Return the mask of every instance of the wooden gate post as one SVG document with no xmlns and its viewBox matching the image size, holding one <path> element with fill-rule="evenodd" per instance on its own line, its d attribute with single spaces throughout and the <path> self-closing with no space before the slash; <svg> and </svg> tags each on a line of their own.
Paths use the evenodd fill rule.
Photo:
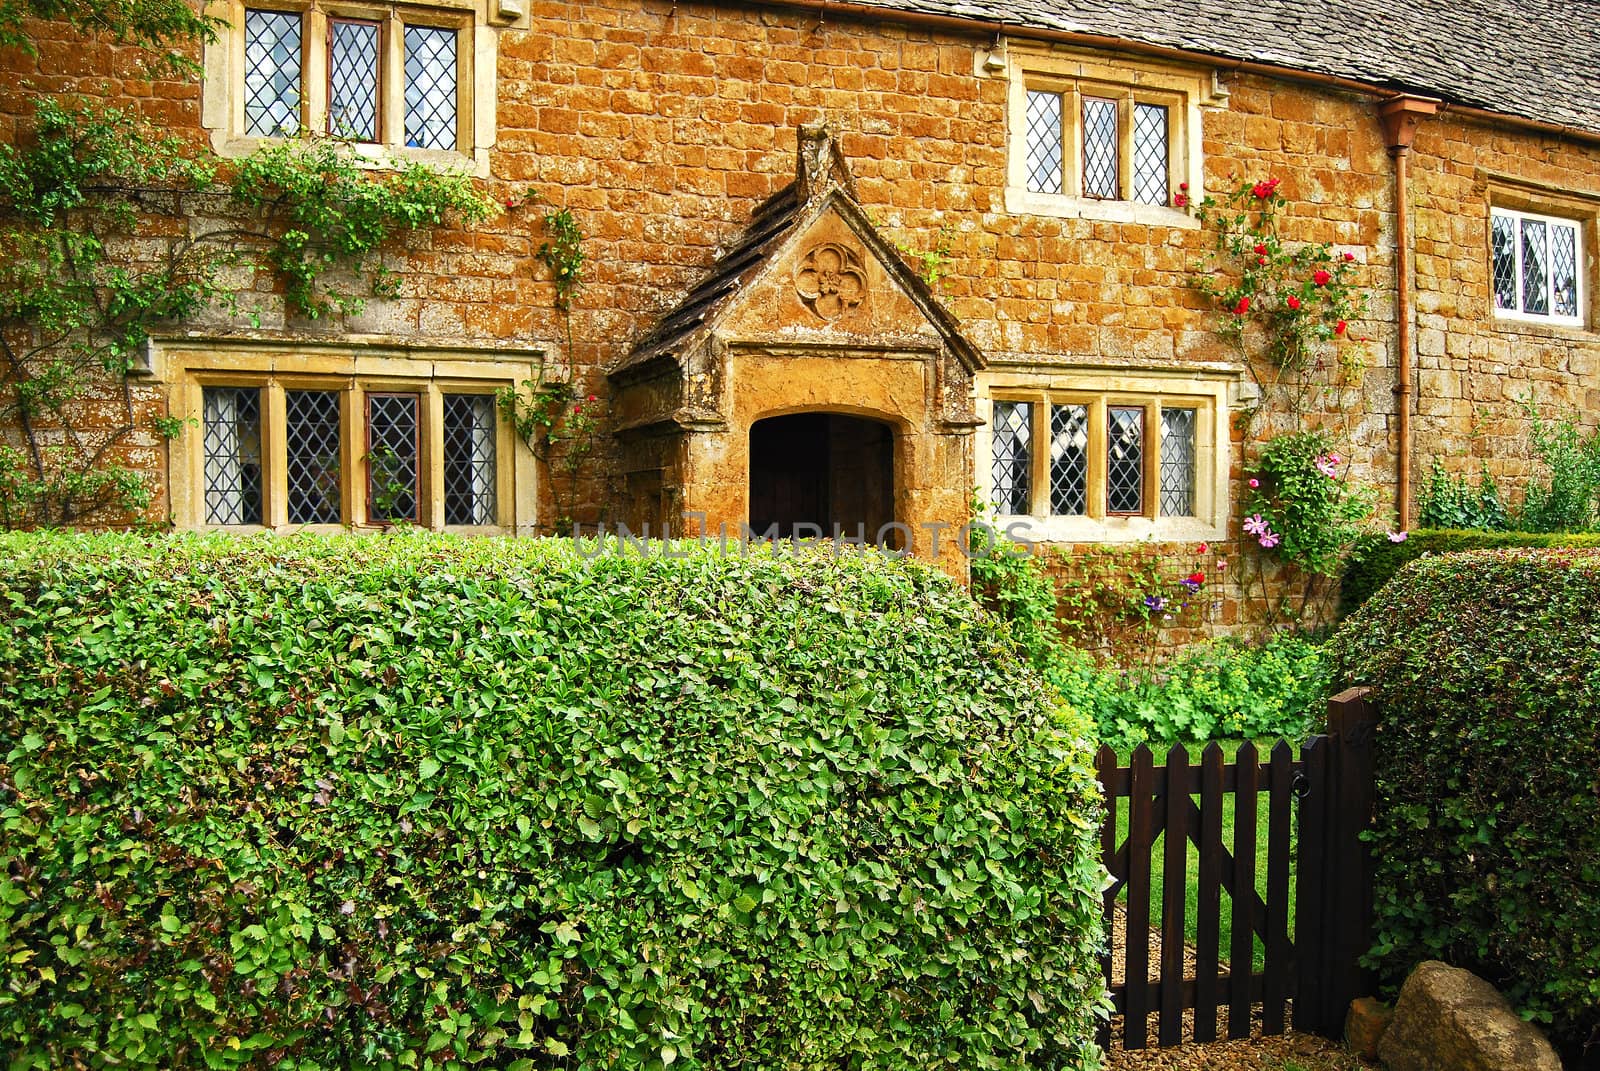
<svg viewBox="0 0 1600 1071">
<path fill-rule="evenodd" d="M 1329 700 L 1327 733 L 1321 762 L 1307 763 L 1308 781 L 1301 809 L 1300 842 L 1302 877 L 1315 877 L 1321 887 L 1297 904 L 1297 947 L 1300 981 L 1294 1015 L 1296 1028 L 1335 1039 L 1341 1038 L 1349 1002 L 1372 992 L 1371 977 L 1359 962 L 1372 943 L 1372 857 L 1361 835 L 1371 826 L 1375 799 L 1373 732 L 1377 724 L 1367 688 L 1351 688 Z"/>
</svg>

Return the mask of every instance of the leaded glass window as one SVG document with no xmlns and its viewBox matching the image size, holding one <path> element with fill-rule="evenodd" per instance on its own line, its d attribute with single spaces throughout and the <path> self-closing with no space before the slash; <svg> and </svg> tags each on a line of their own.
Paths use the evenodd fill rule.
<svg viewBox="0 0 1600 1071">
<path fill-rule="evenodd" d="M 287 493 L 287 518 L 290 524 L 341 524 L 341 474 L 340 397 L 337 391 L 289 390 L 284 392 Z"/>
<path fill-rule="evenodd" d="M 1088 440 L 1089 422 L 1088 407 L 1083 405 L 1054 405 L 1051 409 L 1050 476 L 1050 513 L 1054 515 L 1082 516 L 1087 510 Z"/>
<path fill-rule="evenodd" d="M 1133 200 L 1153 205 L 1167 205 L 1169 198 L 1168 151 L 1168 109 L 1164 106 L 1136 102 L 1134 109 L 1132 156 L 1133 166 Z"/>
<path fill-rule="evenodd" d="M 300 132 L 300 119 L 302 52 L 302 16 L 297 13 L 247 9 L 245 13 L 244 54 L 244 96 L 245 134 L 259 137 L 292 136 Z"/>
<path fill-rule="evenodd" d="M 1163 408 L 1161 409 L 1160 474 L 1160 515 L 1165 516 L 1193 516 L 1195 512 L 1196 436 L 1197 410 L 1190 408 Z"/>
<path fill-rule="evenodd" d="M 419 494 L 418 478 L 419 460 L 419 394 L 367 394 L 367 413 L 368 514 L 371 520 L 382 522 L 417 521 Z"/>
<path fill-rule="evenodd" d="M 406 25 L 404 34 L 405 114 L 405 138 L 408 146 L 432 149 L 456 149 L 457 142 L 457 32 L 452 29 Z"/>
<path fill-rule="evenodd" d="M 445 395 L 443 402 L 445 523 L 453 525 L 489 525 L 496 521 L 496 425 L 495 404 L 493 395 Z"/>
<path fill-rule="evenodd" d="M 1581 235 L 1577 221 L 1496 208 L 1491 213 L 1491 262 L 1494 305 L 1497 314 L 1527 319 L 1578 324 L 1582 322 Z"/>
<path fill-rule="evenodd" d="M 381 64 L 381 28 L 378 22 L 350 19 L 329 19 L 329 80 L 328 117 L 330 134 L 353 141 L 372 142 L 379 140 L 379 107 Z"/>
<path fill-rule="evenodd" d="M 1144 468 L 1144 409 L 1140 407 L 1110 406 L 1107 410 L 1107 513 L 1112 514 L 1139 514 L 1143 512 Z"/>
<path fill-rule="evenodd" d="M 1027 117 L 1026 156 L 1028 175 L 1028 189 L 1037 192 L 1059 194 L 1064 192 L 1063 94 L 1055 92 L 1029 90 L 1027 94 Z"/>
<path fill-rule="evenodd" d="M 261 445 L 261 392 L 259 388 L 207 387 L 203 389 L 202 422 L 205 517 L 208 524 L 229 525 L 261 524 L 263 519 L 263 491 Z"/>
<path fill-rule="evenodd" d="M 1083 196 L 1092 198 L 1113 199 L 1118 198 L 1118 106 L 1116 101 L 1102 98 L 1083 97 Z"/>
<path fill-rule="evenodd" d="M 1032 439 L 1031 404 L 1024 402 L 997 401 L 993 403 L 992 426 L 992 483 L 995 509 L 1002 515 L 1018 515 L 1031 513 L 1031 479 Z"/>
</svg>

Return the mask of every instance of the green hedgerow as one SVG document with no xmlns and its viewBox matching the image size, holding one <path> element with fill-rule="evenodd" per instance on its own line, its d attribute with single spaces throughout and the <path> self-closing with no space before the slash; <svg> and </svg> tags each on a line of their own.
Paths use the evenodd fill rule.
<svg viewBox="0 0 1600 1071">
<path fill-rule="evenodd" d="M 1421 959 L 1442 959 L 1484 975 L 1575 1054 L 1600 1027 L 1600 720 L 1600 645 L 1600 551 L 1482 551 L 1425 557 L 1408 565 L 1344 624 L 1328 649 L 1337 682 L 1371 685 L 1379 716 L 1374 752 L 1379 789 L 1374 831 L 1376 942 L 1369 961 L 1394 985 Z"/>
<path fill-rule="evenodd" d="M 1100 975 L 1099 799 L 1086 732 L 1017 657 L 1003 631 L 956 586 L 925 567 L 863 552 L 837 561 L 685 550 L 686 557 L 585 556 L 572 542 L 457 540 L 414 533 L 377 539 L 0 536 L 0 543 L 0 1036 L 12 1068 L 703 1068 L 1093 1068 L 1095 1021 L 1106 1007 Z"/>
</svg>

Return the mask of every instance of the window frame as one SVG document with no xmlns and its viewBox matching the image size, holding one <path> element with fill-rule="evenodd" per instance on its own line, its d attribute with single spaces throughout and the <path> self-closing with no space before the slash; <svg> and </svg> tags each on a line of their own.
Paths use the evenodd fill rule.
<svg viewBox="0 0 1600 1071">
<path fill-rule="evenodd" d="M 1030 43 L 1003 41 L 991 53 L 979 55 L 979 76 L 1008 79 L 1006 211 L 1013 213 L 1130 222 L 1195 229 L 1200 225 L 1177 201 L 1181 192 L 1194 205 L 1204 198 L 1200 111 L 1224 103 L 1227 95 L 1214 70 L 1132 59 L 1114 66 L 1102 56 L 1066 49 L 1044 50 Z M 1084 194 L 1083 100 L 1087 97 L 1115 100 L 1117 107 L 1117 197 L 1105 198 Z M 1059 94 L 1062 114 L 1061 194 L 1033 189 L 1029 157 L 1028 99 L 1031 92 Z M 1135 108 L 1142 103 L 1166 108 L 1167 203 L 1158 205 L 1136 200 L 1134 156 Z"/>
<path fill-rule="evenodd" d="M 1495 320 L 1563 328 L 1584 328 L 1587 324 L 1588 283 L 1586 259 L 1588 220 L 1575 214 L 1566 216 L 1496 203 L 1490 205 L 1486 233 L 1488 300 L 1492 316 Z M 1554 312 L 1554 272 L 1547 272 L 1545 295 L 1550 313 L 1524 312 L 1522 222 L 1531 221 L 1570 228 L 1574 233 L 1574 271 L 1576 290 L 1576 315 L 1561 315 Z M 1502 309 L 1498 304 L 1495 287 L 1494 223 L 1497 216 L 1514 220 L 1513 252 L 1518 308 Z"/>
<path fill-rule="evenodd" d="M 517 535 L 534 529 L 538 515 L 539 470 L 497 403 L 493 403 L 493 508 L 487 523 L 445 523 L 445 395 L 493 395 L 538 376 L 541 353 L 508 347 L 471 351 L 432 347 L 421 357 L 407 357 L 402 351 L 334 352 L 305 344 L 281 347 L 249 341 L 230 343 L 186 338 L 152 340 L 148 375 L 168 383 L 167 410 L 185 426 L 168 450 L 168 487 L 174 526 L 204 530 L 251 531 L 316 531 L 379 530 L 390 525 L 372 519 L 366 496 L 366 394 L 419 394 L 418 526 L 468 535 Z M 207 387 L 261 390 L 261 453 L 262 523 L 212 525 L 206 512 L 204 402 Z M 339 393 L 339 523 L 291 523 L 285 391 L 331 391 Z"/>
<path fill-rule="evenodd" d="M 216 40 L 205 47 L 202 124 L 211 131 L 212 148 L 225 158 L 239 158 L 286 137 L 250 134 L 245 119 L 245 12 L 258 10 L 298 15 L 301 19 L 300 130 L 330 133 L 333 70 L 331 64 L 333 25 L 338 22 L 375 23 L 379 31 L 377 137 L 373 141 L 343 140 L 362 162 L 379 168 L 398 158 L 459 167 L 465 165 L 477 176 L 488 175 L 488 151 L 494 140 L 497 49 L 494 37 L 499 29 L 489 24 L 484 4 L 458 0 L 430 0 L 420 5 L 353 0 L 218 0 L 209 6 L 225 23 Z M 405 45 L 406 27 L 453 30 L 455 34 L 455 142 L 450 148 L 425 148 L 407 145 Z M 488 15 L 516 6 L 489 2 Z"/>
<path fill-rule="evenodd" d="M 1227 432 L 1227 416 L 1242 385 L 1232 373 L 1210 377 L 1153 374 L 1125 376 L 1066 374 L 1030 382 L 1022 373 L 1006 373 L 989 385 L 980 404 L 986 423 L 976 441 L 980 482 L 985 501 L 993 504 L 993 407 L 996 402 L 1029 404 L 1029 513 L 999 514 L 1000 524 L 1026 523 L 1030 540 L 1046 542 L 1114 542 L 1150 538 L 1212 540 L 1226 537 L 1231 449 Z M 1054 514 L 1051 477 L 1052 408 L 1073 405 L 1087 409 L 1085 513 Z M 1108 479 L 1109 409 L 1127 407 L 1142 409 L 1141 508 L 1136 514 L 1110 510 Z M 1162 409 L 1194 409 L 1192 514 L 1181 516 L 1161 513 Z"/>
</svg>

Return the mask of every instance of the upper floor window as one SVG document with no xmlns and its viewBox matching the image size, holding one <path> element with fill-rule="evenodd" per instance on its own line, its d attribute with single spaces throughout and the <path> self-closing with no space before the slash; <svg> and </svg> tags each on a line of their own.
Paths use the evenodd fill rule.
<svg viewBox="0 0 1600 1071">
<path fill-rule="evenodd" d="M 1182 208 L 1202 197 L 1200 108 L 1218 104 L 1225 96 L 1211 72 L 1136 61 L 1112 65 L 1102 58 L 1059 50 L 1036 51 L 1012 42 L 1002 63 L 994 56 L 980 66 L 986 73 L 1001 69 L 1010 81 L 1008 119 L 1009 160 L 1006 199 L 1008 211 L 1190 227 L 1198 225 Z"/>
<path fill-rule="evenodd" d="M 1576 220 L 1495 207 L 1491 211 L 1491 257 L 1495 315 L 1502 317 L 1555 324 L 1581 325 L 1583 321 L 1582 267 L 1583 263 L 1582 225 Z"/>
<path fill-rule="evenodd" d="M 484 171 L 494 118 L 494 49 L 479 37 L 495 32 L 483 23 L 483 4 L 454 0 L 434 0 L 421 6 L 362 3 L 327 5 L 300 0 L 262 0 L 258 3 L 232 1 L 228 27 L 216 44 L 207 46 L 204 120 L 219 154 L 237 156 L 252 150 L 262 138 L 294 137 L 308 131 L 344 139 L 379 162 L 392 154 L 443 157 L 442 163 L 467 155 Z M 507 5 L 490 4 L 497 12 Z"/>
</svg>

